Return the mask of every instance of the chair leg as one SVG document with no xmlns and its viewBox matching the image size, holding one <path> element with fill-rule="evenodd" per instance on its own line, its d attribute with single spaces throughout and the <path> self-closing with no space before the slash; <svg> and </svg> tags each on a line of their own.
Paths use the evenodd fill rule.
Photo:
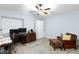
<svg viewBox="0 0 79 59">
<path fill-rule="evenodd" d="M 49 44 L 51 45 L 51 41 Z"/>
<path fill-rule="evenodd" d="M 75 50 L 77 50 L 77 47 L 75 47 Z"/>
<path fill-rule="evenodd" d="M 56 50 L 56 48 L 53 49 Z"/>
<path fill-rule="evenodd" d="M 62 47 L 59 48 L 62 50 Z"/>
<path fill-rule="evenodd" d="M 64 52 L 66 50 L 64 47 Z"/>
</svg>

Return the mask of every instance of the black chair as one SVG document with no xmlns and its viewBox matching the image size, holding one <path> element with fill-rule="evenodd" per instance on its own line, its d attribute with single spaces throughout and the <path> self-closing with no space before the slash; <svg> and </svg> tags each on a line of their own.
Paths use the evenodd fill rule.
<svg viewBox="0 0 79 59">
<path fill-rule="evenodd" d="M 26 28 L 20 28 L 18 29 L 10 29 L 10 38 L 11 38 L 13 43 L 17 43 L 23 41 L 21 39 L 23 38 L 26 32 Z"/>
<path fill-rule="evenodd" d="M 18 32 L 26 32 L 26 28 L 20 28 L 19 27 Z"/>
<path fill-rule="evenodd" d="M 10 38 L 11 38 L 13 43 L 17 43 L 18 41 L 18 37 L 15 36 L 18 34 L 18 29 L 10 29 Z"/>
</svg>

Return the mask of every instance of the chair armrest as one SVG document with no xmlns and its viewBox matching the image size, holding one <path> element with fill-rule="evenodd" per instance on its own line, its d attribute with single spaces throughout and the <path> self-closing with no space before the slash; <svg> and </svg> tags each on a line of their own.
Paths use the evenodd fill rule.
<svg viewBox="0 0 79 59">
<path fill-rule="evenodd" d="M 58 40 L 62 41 L 62 37 L 61 36 L 57 36 L 57 40 Z"/>
</svg>

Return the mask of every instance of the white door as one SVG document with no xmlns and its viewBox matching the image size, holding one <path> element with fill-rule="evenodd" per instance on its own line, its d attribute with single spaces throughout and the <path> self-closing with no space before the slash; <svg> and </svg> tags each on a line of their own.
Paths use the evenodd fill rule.
<svg viewBox="0 0 79 59">
<path fill-rule="evenodd" d="M 36 34 L 37 36 L 36 35 L 37 39 L 39 39 L 44 37 L 44 21 L 40 20 L 36 20 L 35 23 Z"/>
</svg>

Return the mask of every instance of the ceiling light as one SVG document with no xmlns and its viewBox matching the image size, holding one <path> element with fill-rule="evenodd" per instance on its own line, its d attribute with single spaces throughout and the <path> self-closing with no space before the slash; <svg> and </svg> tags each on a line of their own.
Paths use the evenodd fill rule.
<svg viewBox="0 0 79 59">
<path fill-rule="evenodd" d="M 50 14 L 50 12 L 52 12 L 56 9 L 58 5 L 54 4 L 24 4 L 23 6 L 29 10 L 32 11 L 36 12 L 40 14 Z"/>
</svg>

